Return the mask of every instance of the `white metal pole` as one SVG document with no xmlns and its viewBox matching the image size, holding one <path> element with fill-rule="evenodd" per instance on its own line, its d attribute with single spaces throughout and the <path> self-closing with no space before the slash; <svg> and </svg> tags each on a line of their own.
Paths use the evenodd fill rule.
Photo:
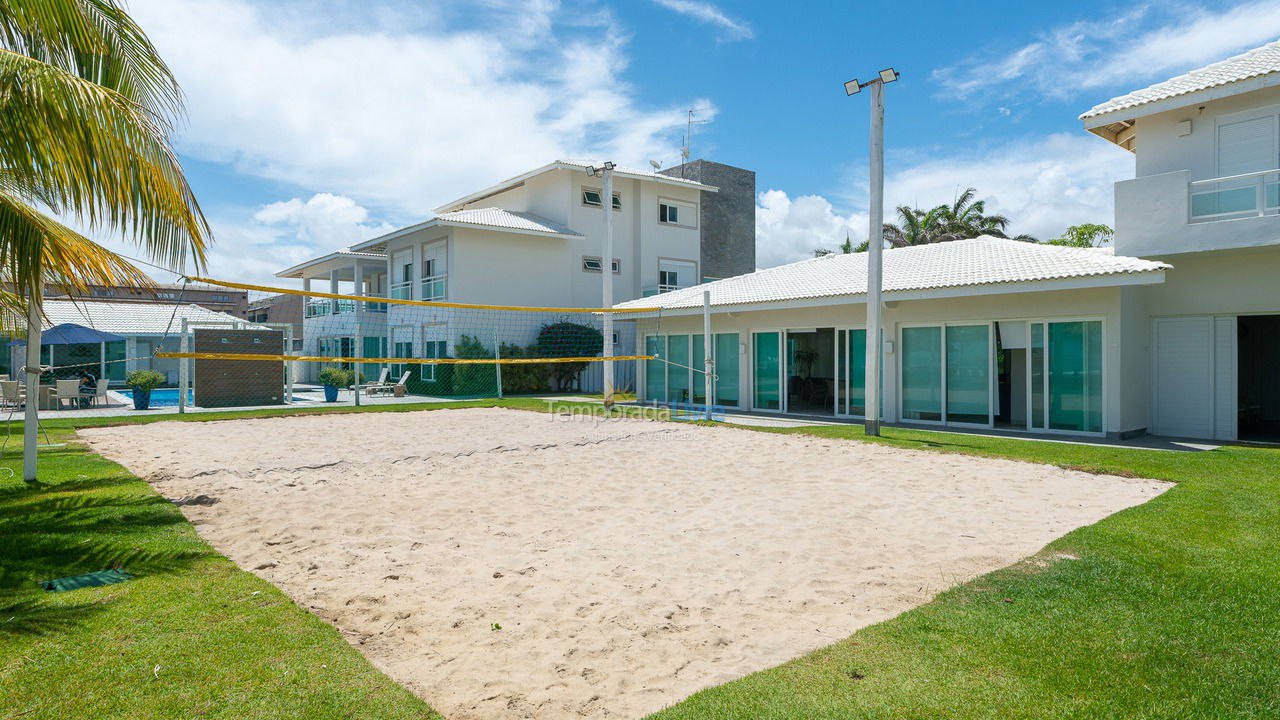
<svg viewBox="0 0 1280 720">
<path fill-rule="evenodd" d="M 870 156 L 870 176 L 869 235 L 866 314 L 867 318 L 866 351 L 866 373 L 864 383 L 866 401 L 864 433 L 869 436 L 879 436 L 881 413 L 880 381 L 882 308 L 881 299 L 882 276 L 883 214 L 883 185 L 884 181 L 883 158 L 883 82 L 878 79 L 871 83 Z"/>
<path fill-rule="evenodd" d="M 603 308 L 611 308 L 613 304 L 613 282 L 612 263 L 613 241 L 612 198 L 613 179 L 610 164 L 606 163 L 603 171 L 602 206 L 604 221 L 603 243 L 601 264 L 603 280 Z M 609 359 L 614 356 L 613 335 L 613 320 L 612 313 L 606 311 L 603 315 L 603 346 L 602 391 L 605 408 L 611 408 L 614 403 L 614 390 L 613 361 Z"/>
<path fill-rule="evenodd" d="M 705 414 L 705 420 L 712 421 L 713 386 L 714 368 L 713 351 L 711 327 L 710 302 L 710 290 L 704 290 L 703 295 L 704 372 Z"/>
<path fill-rule="evenodd" d="M 499 361 L 495 365 L 495 374 L 497 386 L 497 398 L 503 399 L 502 380 L 502 365 L 501 361 L 500 341 L 496 329 L 494 335 L 494 351 L 495 359 Z"/>
<path fill-rule="evenodd" d="M 355 365 L 353 394 L 355 406 L 360 406 L 361 384 L 361 373 L 364 365 L 358 361 L 363 358 L 363 338 L 361 332 L 361 321 L 363 309 L 363 302 L 356 300 L 354 310 L 354 340 L 353 355 L 357 360 Z M 354 286 L 354 294 L 358 297 L 364 295 L 362 285 L 363 281 L 362 270 L 359 260 L 355 260 L 353 272 Z"/>
<path fill-rule="evenodd" d="M 38 408 L 40 397 L 40 380 L 41 334 L 42 330 L 41 317 L 42 289 L 36 289 L 29 298 L 25 371 L 26 379 L 26 402 L 24 416 L 24 448 L 23 477 L 28 483 L 37 481 L 38 463 L 37 453 L 38 431 Z"/>
<path fill-rule="evenodd" d="M 179 363 L 179 413 L 184 414 L 186 410 L 189 381 L 189 365 L 192 361 L 187 358 L 180 358 Z M 187 318 L 181 318 L 180 352 L 184 354 L 189 352 L 189 331 Z"/>
<path fill-rule="evenodd" d="M 286 387 L 286 404 L 293 404 L 294 379 L 294 374 L 293 369 L 294 361 L 286 360 L 284 369 L 285 373 Z M 293 325 L 291 324 L 286 328 L 285 337 L 285 347 L 282 354 L 288 356 L 292 353 L 293 343 Z"/>
</svg>

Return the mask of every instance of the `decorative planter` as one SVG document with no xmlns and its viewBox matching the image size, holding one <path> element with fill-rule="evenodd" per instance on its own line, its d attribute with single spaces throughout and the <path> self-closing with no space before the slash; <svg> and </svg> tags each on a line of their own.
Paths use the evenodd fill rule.
<svg viewBox="0 0 1280 720">
<path fill-rule="evenodd" d="M 144 390 L 134 389 L 132 395 L 134 410 L 148 410 L 151 397 L 151 389 Z"/>
<path fill-rule="evenodd" d="M 339 386 L 331 385 L 324 385 L 323 388 L 325 402 L 337 402 Z"/>
</svg>

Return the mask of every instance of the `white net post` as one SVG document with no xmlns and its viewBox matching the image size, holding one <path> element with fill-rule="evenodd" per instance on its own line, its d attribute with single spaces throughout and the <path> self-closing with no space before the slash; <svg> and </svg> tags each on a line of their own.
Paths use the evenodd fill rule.
<svg viewBox="0 0 1280 720">
<path fill-rule="evenodd" d="M 25 372 L 26 384 L 26 404 L 24 412 L 24 449 L 23 476 L 25 481 L 34 483 L 37 479 L 38 467 L 37 451 L 38 435 L 38 409 L 40 398 L 41 321 L 41 305 L 42 299 L 39 290 L 33 292 L 29 301 Z"/>
<path fill-rule="evenodd" d="M 601 264 L 603 293 L 603 308 L 607 309 L 613 307 L 613 293 L 612 252 L 613 248 L 612 191 L 613 182 L 611 163 L 606 163 L 604 168 L 601 206 L 604 218 L 604 232 Z M 614 402 L 614 368 L 612 358 L 614 353 L 613 340 L 613 320 L 611 312 L 605 311 L 602 320 L 603 342 L 602 392 L 605 408 L 611 408 Z"/>
<path fill-rule="evenodd" d="M 180 414 L 184 414 L 186 410 L 189 382 L 189 365 L 192 361 L 184 357 L 179 360 L 179 401 L 178 408 Z M 184 354 L 190 352 L 188 318 L 182 318 L 180 332 L 180 352 Z"/>
<path fill-rule="evenodd" d="M 286 401 L 289 405 L 293 403 L 294 379 L 294 361 L 287 359 L 284 362 L 284 367 L 286 386 Z M 286 327 L 285 334 L 285 346 L 283 350 L 283 354 L 290 355 L 293 349 L 293 333 L 294 329 L 292 323 Z"/>
<path fill-rule="evenodd" d="M 713 354 L 714 350 L 711 329 L 710 300 L 710 291 L 703 291 L 703 299 L 704 369 L 704 380 L 705 420 L 712 420 L 714 366 Z"/>
<path fill-rule="evenodd" d="M 354 309 L 354 330 L 353 355 L 357 360 L 364 357 L 364 352 L 361 322 L 364 310 L 364 303 L 356 299 Z M 361 393 L 363 363 L 356 361 L 354 365 L 353 404 L 358 407 L 361 403 L 360 397 Z M 364 295 L 362 284 L 362 267 L 358 259 L 354 265 L 354 295 L 360 297 Z"/>
<path fill-rule="evenodd" d="M 502 362 L 495 363 L 496 388 L 497 396 L 501 400 L 503 396 L 502 381 Z M 501 360 L 501 343 L 496 329 L 494 335 L 494 355 L 496 360 Z"/>
</svg>

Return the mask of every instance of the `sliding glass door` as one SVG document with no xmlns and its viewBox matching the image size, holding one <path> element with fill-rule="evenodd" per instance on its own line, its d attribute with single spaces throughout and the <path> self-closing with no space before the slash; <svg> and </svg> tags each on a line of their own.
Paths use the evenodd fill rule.
<svg viewBox="0 0 1280 720">
<path fill-rule="evenodd" d="M 932 422 L 989 426 L 992 422 L 991 406 L 992 384 L 992 334 L 989 324 L 903 327 L 901 337 L 901 408 L 903 421 Z"/>
<path fill-rule="evenodd" d="M 714 344 L 715 380 L 713 389 L 715 397 L 714 404 L 729 407 L 737 407 L 739 403 L 739 336 L 737 332 L 715 334 L 713 340 Z"/>
<path fill-rule="evenodd" d="M 910 421 L 943 422 L 943 358 L 942 328 L 938 326 L 928 327 L 907 327 L 902 329 L 901 348 L 901 399 L 902 419 Z"/>
<path fill-rule="evenodd" d="M 757 409 L 772 410 L 781 410 L 780 378 L 781 374 L 781 333 L 776 331 L 753 333 L 753 407 Z"/>
<path fill-rule="evenodd" d="M 1028 356 L 1029 424 L 1030 429 L 1088 433 L 1103 433 L 1103 329 L 1101 320 L 1030 323 L 1030 352 Z"/>
<path fill-rule="evenodd" d="M 667 367 L 667 385 L 666 398 L 669 403 L 690 403 L 690 389 L 691 385 L 689 339 L 689 335 L 669 335 L 667 339 L 667 352 L 665 356 Z"/>
<path fill-rule="evenodd" d="M 664 340 L 662 336 L 651 335 L 645 337 L 645 354 L 655 359 L 645 360 L 645 400 L 651 402 L 666 402 L 666 364 L 661 358 L 665 357 L 664 348 Z"/>
</svg>

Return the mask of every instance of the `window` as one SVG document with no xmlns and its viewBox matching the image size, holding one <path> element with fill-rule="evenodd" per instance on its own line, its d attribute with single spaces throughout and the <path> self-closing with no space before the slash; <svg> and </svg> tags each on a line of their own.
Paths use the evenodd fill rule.
<svg viewBox="0 0 1280 720">
<path fill-rule="evenodd" d="M 682 227 L 693 228 L 697 227 L 697 205 L 677 200 L 659 198 L 658 213 L 659 224 L 678 225 Z"/>
<path fill-rule="evenodd" d="M 590 272 L 601 272 L 602 268 L 602 259 L 598 256 L 584 256 L 582 260 L 582 270 Z M 615 274 L 620 274 L 620 260 L 616 258 L 611 261 L 611 271 Z"/>
<path fill-rule="evenodd" d="M 659 222 L 675 224 L 679 222 L 679 207 L 660 202 L 659 207 Z"/>
<path fill-rule="evenodd" d="M 413 341 L 396 341 L 394 345 L 393 357 L 400 358 L 413 358 Z M 398 382 L 408 366 L 404 364 L 392 364 L 390 370 L 390 380 L 394 382 Z"/>
<path fill-rule="evenodd" d="M 582 204 L 591 207 L 600 207 L 602 203 L 602 190 L 593 188 L 582 188 Z M 620 193 L 614 192 L 612 196 L 612 206 L 614 210 L 620 210 L 622 206 Z"/>
<path fill-rule="evenodd" d="M 156 293 L 157 299 L 162 300 L 177 300 L 177 293 L 169 291 L 161 291 Z"/>
<path fill-rule="evenodd" d="M 663 293 L 690 286 L 695 284 L 697 276 L 697 264 L 691 261 L 668 259 L 659 259 L 657 293 Z"/>
<path fill-rule="evenodd" d="M 659 281 L 660 289 L 665 292 L 673 290 L 678 287 L 678 271 L 674 270 L 660 270 L 659 275 Z"/>
<path fill-rule="evenodd" d="M 447 341 L 435 340 L 436 341 L 429 340 L 424 343 L 424 358 L 447 358 Z M 434 382 L 436 379 L 436 364 L 421 364 L 421 380 L 428 382 Z"/>
<path fill-rule="evenodd" d="M 412 267 L 412 262 L 405 262 L 401 268 L 401 282 L 411 282 L 413 278 Z"/>
<path fill-rule="evenodd" d="M 229 295 L 221 294 L 216 294 L 211 296 L 211 302 L 222 303 L 228 303 L 232 301 Z"/>
</svg>

